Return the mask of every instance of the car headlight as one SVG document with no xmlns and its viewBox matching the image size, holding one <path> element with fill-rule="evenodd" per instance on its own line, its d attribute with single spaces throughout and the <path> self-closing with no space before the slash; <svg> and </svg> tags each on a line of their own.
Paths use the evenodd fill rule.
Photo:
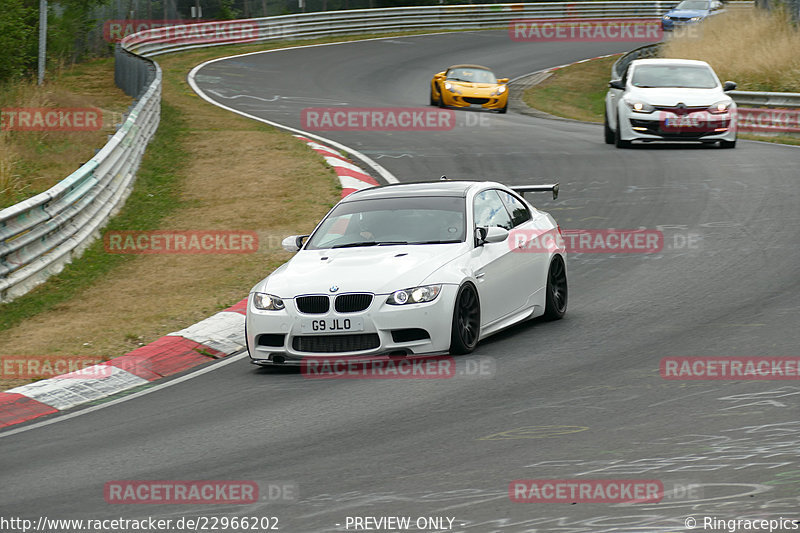
<svg viewBox="0 0 800 533">
<path fill-rule="evenodd" d="M 281 310 L 285 308 L 285 305 L 282 299 L 276 296 L 264 293 L 260 293 L 254 293 L 253 303 L 256 308 L 262 310 Z"/>
<path fill-rule="evenodd" d="M 422 286 L 406 289 L 396 291 L 388 296 L 387 303 L 393 305 L 400 305 L 429 302 L 432 301 L 437 297 L 441 290 L 441 284 L 437 285 L 432 285 Z"/>
<path fill-rule="evenodd" d="M 506 90 L 506 86 L 504 85 L 496 89 L 492 94 L 492 95 L 496 95 L 498 96 L 503 94 Z"/>
<path fill-rule="evenodd" d="M 708 109 L 708 111 L 713 114 L 723 114 L 729 112 L 732 102 L 728 101 L 721 101 L 711 105 Z"/>
<path fill-rule="evenodd" d="M 664 15 L 663 18 L 665 20 L 671 20 L 671 17 L 668 15 Z"/>
<path fill-rule="evenodd" d="M 460 90 L 459 90 L 449 82 L 446 82 L 444 85 L 445 89 L 451 92 L 459 94 L 462 94 Z"/>
<path fill-rule="evenodd" d="M 643 113 L 652 113 L 655 109 L 652 105 L 638 100 L 627 100 L 626 98 L 625 102 L 634 112 Z"/>
<path fill-rule="evenodd" d="M 690 21 L 698 21 L 702 20 L 702 17 L 698 17 L 700 16 L 696 17 L 692 17 L 691 16 Z"/>
</svg>

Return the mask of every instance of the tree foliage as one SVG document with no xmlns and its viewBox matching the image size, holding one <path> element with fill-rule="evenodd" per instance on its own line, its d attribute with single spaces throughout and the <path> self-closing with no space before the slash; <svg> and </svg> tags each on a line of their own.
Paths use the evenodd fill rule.
<svg viewBox="0 0 800 533">
<path fill-rule="evenodd" d="M 0 11 L 0 83 L 29 75 L 33 75 L 36 71 L 38 59 L 39 0 L 2 0 L 3 7 Z M 47 62 L 64 63 L 73 63 L 85 57 L 88 50 L 88 37 L 97 22 L 91 15 L 96 7 L 105 4 L 107 0 L 59 0 L 48 2 L 47 49 Z"/>
</svg>

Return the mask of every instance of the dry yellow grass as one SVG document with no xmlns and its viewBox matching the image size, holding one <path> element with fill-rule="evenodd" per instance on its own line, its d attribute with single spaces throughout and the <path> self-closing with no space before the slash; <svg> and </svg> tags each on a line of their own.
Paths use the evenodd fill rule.
<svg viewBox="0 0 800 533">
<path fill-rule="evenodd" d="M 800 30 L 790 23 L 786 14 L 779 11 L 769 12 L 752 8 L 737 8 L 711 18 L 689 31 L 669 41 L 663 48 L 662 57 L 706 60 L 722 80 L 732 80 L 738 82 L 738 89 L 758 91 L 800 92 Z"/>
<path fill-rule="evenodd" d="M 557 70 L 550 78 L 526 90 L 521 98 L 530 107 L 561 117 L 592 122 L 603 122 L 604 98 L 607 91 L 608 75 L 612 65 L 620 56 L 615 56 L 584 62 Z"/>
<path fill-rule="evenodd" d="M 24 81 L 6 85 L 0 88 L 0 108 L 78 108 L 93 107 L 103 110 L 103 127 L 97 131 L 58 132 L 50 131 L 0 131 L 0 208 L 6 207 L 49 188 L 73 172 L 107 142 L 108 134 L 113 133 L 121 115 L 133 101 L 113 84 L 113 62 L 109 58 L 86 63 L 58 72 L 41 87 L 31 81 Z"/>
</svg>

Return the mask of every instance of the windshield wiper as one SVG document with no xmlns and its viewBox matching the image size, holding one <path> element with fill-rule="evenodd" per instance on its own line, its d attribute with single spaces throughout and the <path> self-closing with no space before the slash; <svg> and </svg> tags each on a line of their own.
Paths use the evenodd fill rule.
<svg viewBox="0 0 800 533">
<path fill-rule="evenodd" d="M 332 249 L 340 248 L 370 246 L 374 246 L 378 244 L 377 242 L 373 241 L 365 241 L 361 242 L 356 242 L 344 244 L 340 244 L 332 246 Z"/>
<path fill-rule="evenodd" d="M 405 241 L 362 241 L 360 242 L 356 242 L 344 244 L 335 245 L 330 248 L 334 249 L 337 248 L 360 247 L 374 246 L 395 245 L 402 245 L 409 244 Z"/>
<path fill-rule="evenodd" d="M 408 243 L 414 245 L 436 244 L 440 244 L 459 243 L 464 241 L 458 239 L 454 239 L 450 240 L 439 240 L 421 241 Z"/>
</svg>

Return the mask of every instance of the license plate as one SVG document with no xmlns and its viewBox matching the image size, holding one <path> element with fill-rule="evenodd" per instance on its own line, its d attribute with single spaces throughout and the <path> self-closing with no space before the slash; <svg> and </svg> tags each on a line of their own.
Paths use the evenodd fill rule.
<svg viewBox="0 0 800 533">
<path fill-rule="evenodd" d="M 700 122 L 697 117 L 689 116 L 680 116 L 678 117 L 667 117 L 664 122 L 665 126 L 674 128 L 691 127 L 696 128 L 700 126 Z"/>
<path fill-rule="evenodd" d="M 362 318 L 357 318 L 336 318 L 314 319 L 305 319 L 301 321 L 301 333 L 325 333 L 352 332 L 363 331 L 364 327 Z"/>
</svg>

